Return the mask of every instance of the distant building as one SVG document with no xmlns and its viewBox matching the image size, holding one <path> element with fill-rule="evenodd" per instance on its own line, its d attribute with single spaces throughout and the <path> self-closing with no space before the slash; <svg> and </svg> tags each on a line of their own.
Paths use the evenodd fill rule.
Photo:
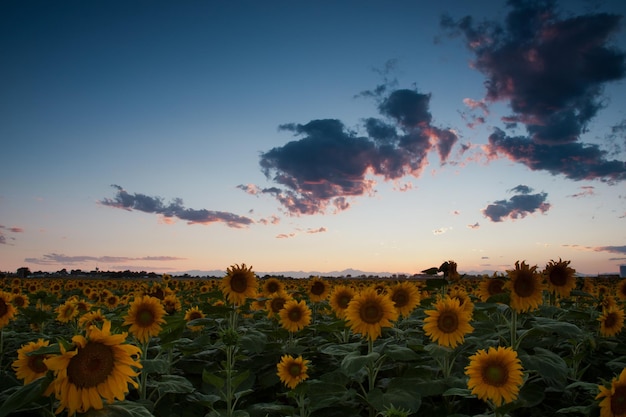
<svg viewBox="0 0 626 417">
<path fill-rule="evenodd" d="M 620 278 L 626 278 L 626 265 L 620 265 Z"/>
</svg>

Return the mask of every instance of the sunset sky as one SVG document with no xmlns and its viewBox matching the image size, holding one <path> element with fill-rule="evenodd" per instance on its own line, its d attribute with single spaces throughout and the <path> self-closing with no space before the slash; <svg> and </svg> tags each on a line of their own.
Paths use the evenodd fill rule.
<svg viewBox="0 0 626 417">
<path fill-rule="evenodd" d="M 133 1 L 56 1 L 4 0 L 0 4 L 0 271 L 56 271 L 61 269 L 140 270 L 164 273 L 198 270 L 224 270 L 234 263 L 252 265 L 256 272 L 356 270 L 412 274 L 453 259 L 461 272 L 503 271 L 523 260 L 542 269 L 551 260 L 567 259 L 580 274 L 617 273 L 626 259 L 626 2 L 622 1 L 386 1 Z"/>
</svg>

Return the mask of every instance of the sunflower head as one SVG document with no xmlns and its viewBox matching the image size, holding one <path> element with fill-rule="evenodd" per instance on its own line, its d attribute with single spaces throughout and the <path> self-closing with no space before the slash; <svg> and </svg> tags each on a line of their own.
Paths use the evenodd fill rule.
<svg viewBox="0 0 626 417">
<path fill-rule="evenodd" d="M 159 299 L 146 295 L 135 299 L 130 305 L 124 320 L 123 325 L 130 325 L 129 332 L 135 336 L 141 343 L 145 343 L 149 341 L 151 337 L 158 335 L 161 330 L 161 324 L 165 323 L 164 317 L 166 313 L 164 308 Z"/>
<path fill-rule="evenodd" d="M 393 327 L 393 321 L 397 321 L 398 313 L 393 302 L 388 295 L 377 292 L 376 288 L 372 287 L 367 287 L 353 297 L 349 304 L 345 315 L 347 323 L 354 333 L 358 333 L 366 337 L 371 340 L 376 340 L 382 333 L 382 327 Z"/>
<path fill-rule="evenodd" d="M 12 303 L 13 294 L 4 291 L 0 291 L 0 329 L 7 325 L 10 321 L 14 319 L 16 313 L 16 309 Z"/>
<path fill-rule="evenodd" d="M 47 347 L 49 342 L 39 338 L 37 341 L 28 343 L 17 350 L 18 358 L 11 364 L 16 373 L 16 378 L 23 380 L 24 384 L 25 385 L 43 376 L 47 373 L 48 369 L 44 362 L 50 355 L 33 353 L 43 347 Z"/>
<path fill-rule="evenodd" d="M 247 268 L 245 264 L 240 265 L 236 264 L 227 268 L 227 274 L 222 280 L 221 285 L 221 289 L 228 302 L 235 305 L 243 305 L 248 298 L 255 298 L 257 291 L 257 287 L 256 276 L 251 267 Z"/>
<path fill-rule="evenodd" d="M 308 287 L 308 291 L 309 299 L 313 302 L 319 302 L 325 300 L 328 296 L 330 292 L 330 287 L 328 283 L 324 280 L 318 277 L 314 277 L 309 280 Z"/>
<path fill-rule="evenodd" d="M 272 277 L 266 280 L 265 280 L 262 286 L 262 291 L 265 296 L 270 296 L 274 294 L 284 290 L 284 286 L 282 282 L 276 278 Z"/>
<path fill-rule="evenodd" d="M 394 285 L 389 288 L 388 293 L 398 312 L 399 316 L 407 317 L 420 303 L 420 294 L 418 289 L 412 282 L 405 281 Z"/>
<path fill-rule="evenodd" d="M 485 277 L 479 282 L 478 286 L 477 295 L 481 300 L 481 301 L 485 302 L 491 297 L 505 292 L 504 286 L 505 282 L 505 279 L 494 274 L 492 278 Z"/>
<path fill-rule="evenodd" d="M 611 381 L 610 387 L 603 386 L 599 386 L 599 392 L 595 399 L 601 400 L 599 404 L 600 410 L 600 417 L 617 417 L 626 415 L 626 368 L 621 371 L 619 376 Z"/>
<path fill-rule="evenodd" d="M 343 285 L 338 285 L 334 287 L 330 296 L 330 305 L 335 314 L 339 318 L 345 318 L 345 313 L 348 306 L 355 294 L 355 290 L 351 287 Z"/>
<path fill-rule="evenodd" d="M 613 306 L 608 308 L 604 309 L 598 320 L 600 323 L 600 334 L 604 337 L 611 337 L 616 335 L 621 332 L 624 326 L 625 312 L 621 307 Z"/>
<path fill-rule="evenodd" d="M 427 316 L 424 320 L 423 330 L 430 339 L 442 346 L 454 348 L 458 345 L 464 342 L 464 336 L 474 330 L 470 324 L 471 316 L 471 311 L 465 311 L 461 306 L 457 298 L 446 297 L 438 299 L 434 310 L 425 310 Z"/>
<path fill-rule="evenodd" d="M 505 288 L 510 291 L 510 303 L 511 307 L 518 312 L 527 312 L 538 308 L 543 301 L 543 293 L 542 274 L 537 271 L 537 265 L 530 267 L 524 260 L 521 264 L 517 261 L 514 270 L 508 270 L 509 281 L 505 284 Z"/>
<path fill-rule="evenodd" d="M 265 302 L 265 307 L 268 313 L 268 317 L 272 317 L 279 314 L 279 313 L 284 307 L 287 302 L 292 300 L 292 297 L 283 290 L 279 290 L 278 292 L 272 294 Z"/>
<path fill-rule="evenodd" d="M 571 261 L 562 261 L 560 258 L 558 262 L 551 260 L 546 266 L 543 273 L 545 277 L 547 285 L 549 291 L 561 297 L 568 297 L 573 289 L 576 287 L 575 269 L 571 268 L 569 265 Z"/>
<path fill-rule="evenodd" d="M 309 361 L 303 358 L 302 356 L 294 357 L 290 355 L 283 355 L 280 362 L 277 365 L 277 373 L 282 383 L 291 389 L 294 389 L 300 383 L 308 378 L 308 374 L 307 373 Z"/>
<path fill-rule="evenodd" d="M 523 373 L 522 366 L 516 351 L 509 347 L 491 347 L 486 351 L 483 349 L 477 351 L 477 353 L 471 356 L 469 365 L 465 369 L 465 374 L 469 376 L 468 387 L 478 398 L 485 401 L 491 400 L 497 407 L 513 401 L 517 398 L 521 386 L 523 382 Z"/>
<path fill-rule="evenodd" d="M 304 300 L 296 301 L 298 300 L 290 300 L 285 303 L 283 307 L 279 312 L 280 322 L 283 328 L 291 332 L 296 332 L 304 328 L 310 324 L 311 320 L 311 311 L 310 309 Z"/>
<path fill-rule="evenodd" d="M 189 322 L 196 319 L 204 318 L 205 314 L 200 310 L 198 306 L 193 307 L 186 310 L 184 318 L 186 322 Z M 203 326 L 192 326 L 188 324 L 188 327 L 194 332 L 196 332 L 202 330 Z"/>
</svg>

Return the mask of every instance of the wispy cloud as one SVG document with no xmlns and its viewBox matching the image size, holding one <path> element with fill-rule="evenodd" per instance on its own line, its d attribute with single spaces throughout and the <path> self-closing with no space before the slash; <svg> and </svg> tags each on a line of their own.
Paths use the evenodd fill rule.
<svg viewBox="0 0 626 417">
<path fill-rule="evenodd" d="M 13 233 L 23 233 L 24 229 L 20 227 L 8 227 L 1 225 L 0 226 L 0 244 L 6 244 L 10 245 L 8 242 L 8 240 L 14 241 L 15 239 L 16 241 L 15 237 L 6 237 L 4 231 L 5 231 Z"/>
<path fill-rule="evenodd" d="M 92 256 L 88 255 L 72 256 L 54 253 L 50 253 L 38 258 L 27 258 L 23 261 L 41 265 L 74 265 L 88 262 L 93 263 L 120 263 L 140 261 L 161 262 L 166 262 L 184 260 L 187 258 L 168 256 L 156 256 L 134 257 L 106 256 Z"/>
<path fill-rule="evenodd" d="M 477 223 L 467 225 L 468 228 L 472 229 L 476 230 L 474 229 L 479 229 L 480 227 L 480 226 L 479 222 L 475 222 Z"/>
<path fill-rule="evenodd" d="M 604 106 L 603 89 L 607 83 L 626 77 L 626 54 L 609 43 L 620 27 L 620 16 L 606 13 L 588 14 L 561 19 L 555 8 L 555 2 L 529 2 L 513 1 L 508 3 L 512 7 L 503 25 L 495 21 L 475 22 L 470 15 L 455 21 L 451 16 L 444 16 L 440 22 L 451 34 L 464 36 L 467 47 L 476 55 L 472 65 L 486 76 L 486 95 L 484 101 L 465 101 L 470 106 L 480 103 L 508 102 L 513 113 L 503 119 L 508 128 L 523 124 L 528 136 L 509 136 L 505 131 L 497 129 L 490 135 L 488 149 L 492 157 L 505 156 L 534 170 L 544 170 L 554 174 L 561 174 L 573 180 L 598 179 L 608 182 L 618 182 L 626 179 L 626 162 L 608 159 L 608 152 L 597 145 L 580 143 L 581 135 L 586 132 L 588 124 Z M 618 132 L 621 125 L 615 125 Z"/>
<path fill-rule="evenodd" d="M 452 227 L 443 227 L 436 229 L 432 231 L 434 235 L 440 235 L 445 233 L 452 229 Z"/>
<path fill-rule="evenodd" d="M 499 200 L 492 203 L 482 210 L 483 215 L 494 222 L 500 222 L 507 218 L 512 219 L 524 218 L 528 215 L 537 211 L 544 213 L 550 209 L 551 205 L 546 202 L 547 193 L 529 194 L 533 191 L 530 187 L 523 185 L 519 185 L 510 190 L 519 193 L 506 200 Z"/>
<path fill-rule="evenodd" d="M 595 195 L 595 187 L 591 186 L 583 186 L 579 188 L 581 191 L 577 193 L 568 196 L 568 197 L 577 198 L 582 197 L 591 196 Z"/>
<path fill-rule="evenodd" d="M 112 185 L 117 191 L 115 197 L 111 199 L 107 198 L 99 201 L 100 204 L 111 207 L 118 208 L 130 211 L 136 210 L 148 213 L 160 214 L 169 220 L 174 217 L 188 222 L 188 224 L 208 224 L 220 222 L 225 224 L 230 227 L 235 228 L 245 227 L 255 222 L 251 218 L 227 212 L 202 209 L 198 210 L 194 209 L 184 208 L 182 199 L 176 198 L 168 204 L 164 204 L 162 197 L 153 197 L 138 193 L 131 194 L 118 185 Z"/>
<path fill-rule="evenodd" d="M 305 230 L 300 229 L 298 228 L 295 232 L 287 233 L 282 233 L 277 235 L 276 238 L 282 239 L 295 237 L 299 234 L 301 233 L 310 234 L 315 234 L 328 232 L 326 227 L 320 227 L 318 228 L 309 228 Z"/>
</svg>

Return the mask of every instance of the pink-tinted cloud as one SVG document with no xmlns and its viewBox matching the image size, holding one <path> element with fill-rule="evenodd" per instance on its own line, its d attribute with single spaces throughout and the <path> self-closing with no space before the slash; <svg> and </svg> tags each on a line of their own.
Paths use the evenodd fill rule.
<svg viewBox="0 0 626 417">
<path fill-rule="evenodd" d="M 595 187 L 591 186 L 583 186 L 578 188 L 582 189 L 581 190 L 580 192 L 567 196 L 569 197 L 575 198 L 582 197 L 591 196 L 595 195 Z"/>
<path fill-rule="evenodd" d="M 4 230 L 5 230 L 12 233 L 23 233 L 24 229 L 20 227 L 8 227 L 1 225 L 0 226 L 0 245 L 4 244 L 11 245 L 7 242 L 10 240 L 11 241 L 17 240 L 13 237 L 7 237 L 3 231 Z"/>
<path fill-rule="evenodd" d="M 468 228 L 475 230 L 480 228 L 480 226 L 479 222 L 475 222 L 477 223 L 467 225 Z"/>
<path fill-rule="evenodd" d="M 511 190 L 519 193 L 506 200 L 499 200 L 492 203 L 482 210 L 483 215 L 493 222 L 500 222 L 507 218 L 513 220 L 523 218 L 530 214 L 538 211 L 542 213 L 546 212 L 551 208 L 550 204 L 546 202 L 547 194 L 545 193 L 531 194 L 532 189 L 524 185 L 519 185 Z"/>
</svg>

